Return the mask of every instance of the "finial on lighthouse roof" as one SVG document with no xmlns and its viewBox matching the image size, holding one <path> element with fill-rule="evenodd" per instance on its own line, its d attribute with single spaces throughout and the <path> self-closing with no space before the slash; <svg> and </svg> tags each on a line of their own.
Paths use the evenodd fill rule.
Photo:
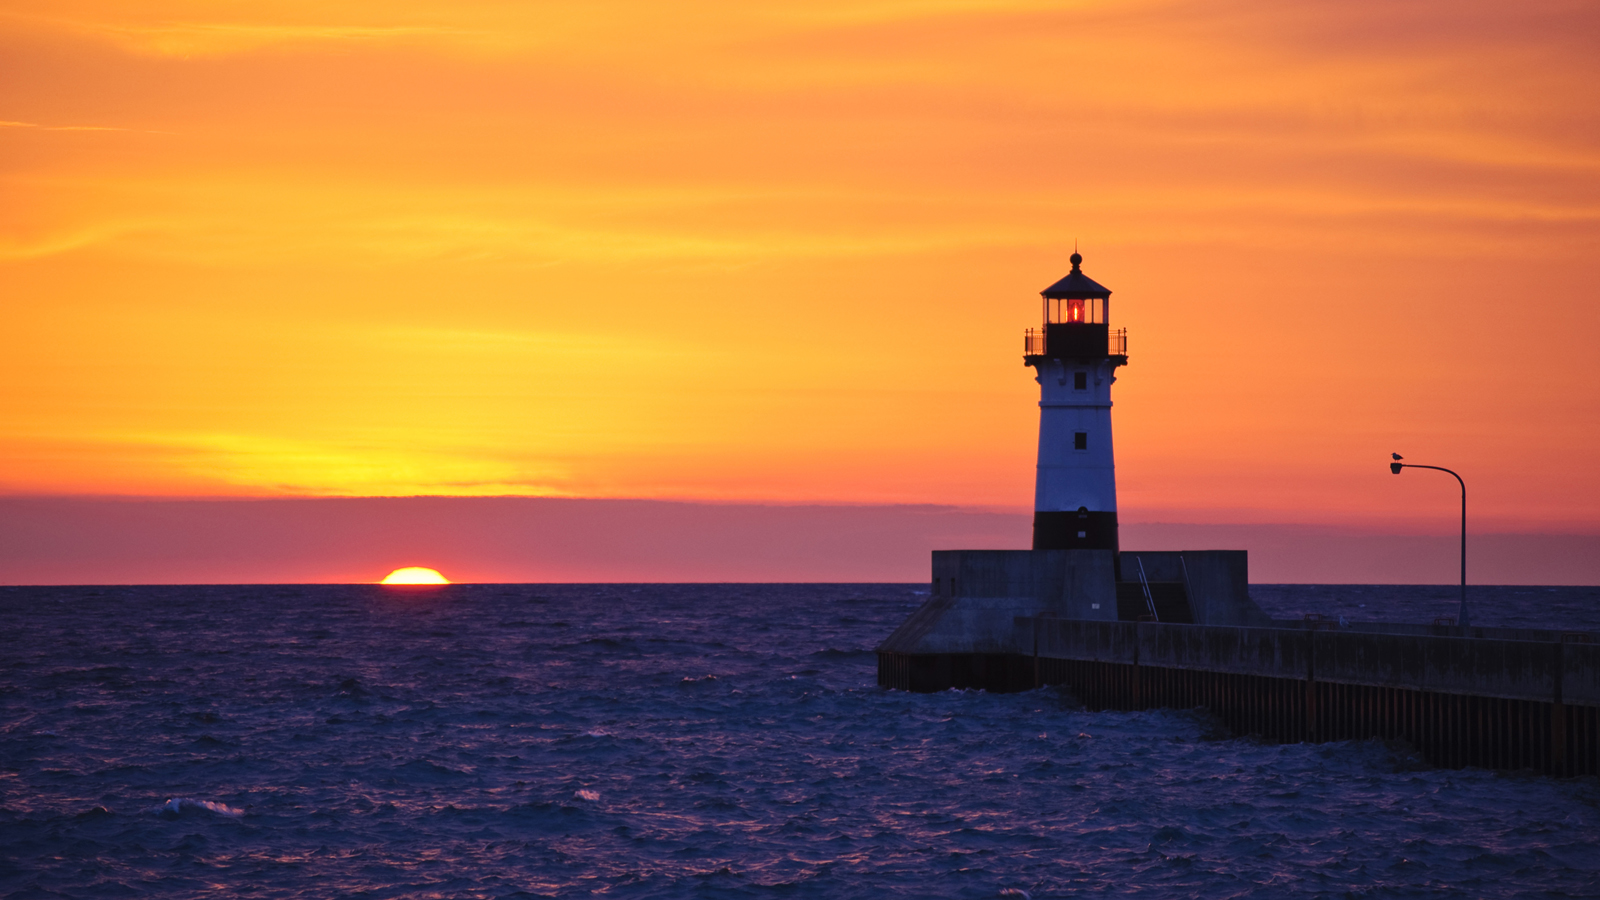
<svg viewBox="0 0 1600 900">
<path fill-rule="evenodd" d="M 1042 296 L 1051 299 L 1089 299 L 1093 298 L 1104 299 L 1109 298 L 1111 291 L 1093 280 L 1081 272 L 1082 255 L 1075 250 L 1069 258 L 1073 268 L 1070 273 L 1043 291 Z"/>
</svg>

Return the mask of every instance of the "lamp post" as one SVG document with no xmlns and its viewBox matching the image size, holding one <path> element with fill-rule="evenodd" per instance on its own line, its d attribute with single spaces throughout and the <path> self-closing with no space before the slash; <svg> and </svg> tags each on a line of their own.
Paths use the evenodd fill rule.
<svg viewBox="0 0 1600 900">
<path fill-rule="evenodd" d="M 1391 473 L 1398 476 L 1403 468 L 1415 468 L 1430 469 L 1445 472 L 1455 477 L 1460 485 L 1462 501 L 1460 559 L 1460 579 L 1461 591 L 1458 618 L 1458 624 L 1464 629 L 1469 626 L 1468 610 L 1466 594 L 1466 491 L 1464 481 L 1458 473 L 1444 467 L 1401 463 L 1403 457 L 1397 453 L 1391 453 L 1394 461 L 1390 463 Z"/>
</svg>

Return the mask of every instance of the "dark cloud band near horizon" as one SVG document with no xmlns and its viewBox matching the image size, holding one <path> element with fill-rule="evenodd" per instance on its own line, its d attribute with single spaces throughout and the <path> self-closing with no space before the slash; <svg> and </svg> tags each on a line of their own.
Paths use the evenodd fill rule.
<svg viewBox="0 0 1600 900">
<path fill-rule="evenodd" d="M 456 582 L 919 582 L 927 579 L 931 549 L 1021 549 L 1029 545 L 1029 514 L 929 505 L 810 506 L 502 497 L 324 498 L 205 500 L 0 497 L 0 584 L 373 583 L 395 568 L 414 565 L 434 567 Z M 1392 534 L 1379 529 L 1277 524 L 1131 523 L 1120 529 L 1124 549 L 1247 549 L 1255 583 L 1454 583 L 1457 540 L 1450 534 Z M 1481 584 L 1600 584 L 1600 534 L 1483 533 L 1469 535 L 1469 582 Z"/>
</svg>

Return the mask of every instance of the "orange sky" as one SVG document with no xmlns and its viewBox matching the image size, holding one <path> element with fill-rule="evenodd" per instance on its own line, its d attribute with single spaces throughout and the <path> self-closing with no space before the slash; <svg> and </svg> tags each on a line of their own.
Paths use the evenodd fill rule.
<svg viewBox="0 0 1600 900">
<path fill-rule="evenodd" d="M 1475 520 L 1500 528 L 1600 529 L 1600 10 L 1583 3 L 967 2 L 394 3 L 11 0 L 0 24 L 0 493 L 182 496 L 504 494 L 805 502 L 932 502 L 1019 510 L 1031 503 L 1037 390 L 1020 360 L 1021 334 L 1079 238 L 1090 275 L 1114 290 L 1113 323 L 1129 328 L 1131 364 L 1117 383 L 1116 433 L 1122 515 L 1127 521 L 1286 522 L 1453 528 L 1454 482 L 1436 473 L 1387 474 L 1387 452 L 1459 468 L 1472 485 Z"/>
</svg>

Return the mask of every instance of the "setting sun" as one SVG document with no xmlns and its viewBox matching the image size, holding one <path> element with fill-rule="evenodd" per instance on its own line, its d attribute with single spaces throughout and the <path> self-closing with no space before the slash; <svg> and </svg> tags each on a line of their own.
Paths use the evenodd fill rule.
<svg viewBox="0 0 1600 900">
<path fill-rule="evenodd" d="M 404 567 L 394 570 L 379 583 L 386 585 L 442 585 L 451 583 L 435 569 L 424 567 Z"/>
</svg>

